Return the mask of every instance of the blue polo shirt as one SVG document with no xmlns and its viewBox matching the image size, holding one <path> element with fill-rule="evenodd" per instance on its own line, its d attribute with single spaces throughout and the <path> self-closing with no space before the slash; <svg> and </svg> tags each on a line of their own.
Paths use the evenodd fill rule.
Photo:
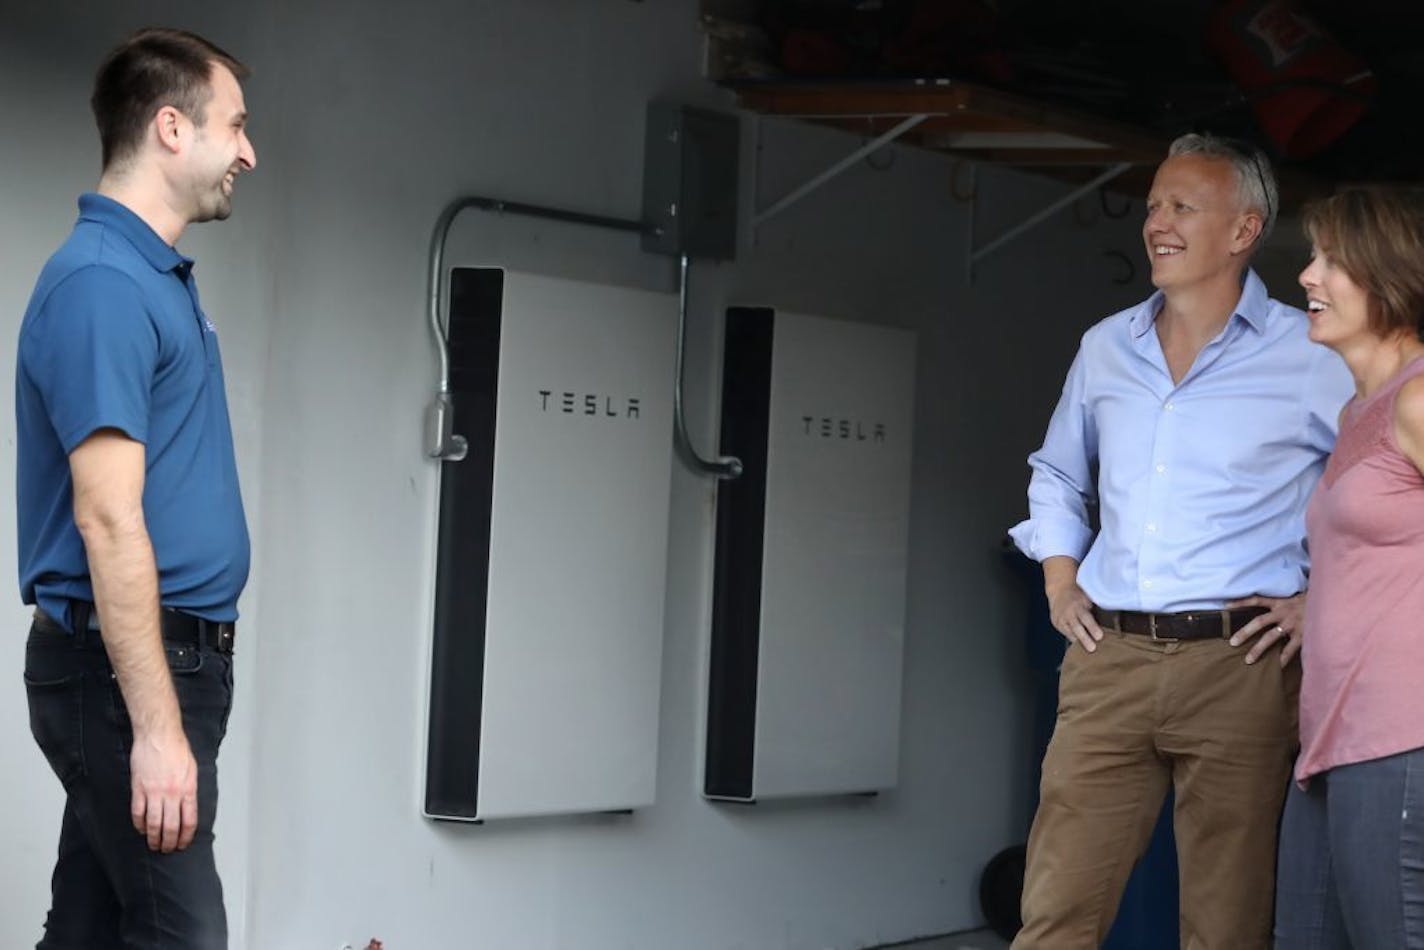
<svg viewBox="0 0 1424 950">
<path fill-rule="evenodd" d="M 236 603 L 248 575 L 250 546 L 240 494 L 216 330 L 200 307 L 191 259 L 183 257 L 127 207 L 95 193 L 79 198 L 80 217 L 71 235 L 43 268 L 21 325 L 16 377 L 18 536 L 21 597 L 69 625 L 68 599 L 93 600 L 86 551 L 74 522 L 69 453 L 98 429 L 116 428 L 146 446 L 144 513 L 157 564 L 161 604 L 219 622 L 237 619 Z"/>
</svg>

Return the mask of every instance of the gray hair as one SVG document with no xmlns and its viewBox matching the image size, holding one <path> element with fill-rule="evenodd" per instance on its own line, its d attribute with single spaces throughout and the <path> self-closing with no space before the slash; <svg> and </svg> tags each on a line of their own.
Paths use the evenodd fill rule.
<svg viewBox="0 0 1424 950">
<path fill-rule="evenodd" d="M 1278 188 L 1270 161 L 1260 149 L 1242 140 L 1221 137 L 1206 133 L 1190 133 L 1174 139 L 1169 148 L 1168 156 L 1199 155 L 1223 159 L 1231 164 L 1237 179 L 1239 201 L 1246 210 L 1254 211 L 1262 216 L 1262 230 L 1255 243 L 1258 248 L 1271 233 L 1275 223 L 1279 206 Z"/>
</svg>

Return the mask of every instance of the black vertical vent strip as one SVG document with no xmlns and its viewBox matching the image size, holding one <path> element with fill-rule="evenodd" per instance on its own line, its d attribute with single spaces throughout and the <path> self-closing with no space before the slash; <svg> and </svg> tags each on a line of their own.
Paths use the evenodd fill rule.
<svg viewBox="0 0 1424 950">
<path fill-rule="evenodd" d="M 768 308 L 730 308 L 726 320 L 719 454 L 740 456 L 746 469 L 740 479 L 719 481 L 704 792 L 708 797 L 748 801 L 755 799 L 753 787 L 761 597 L 774 323 L 774 311 Z"/>
<path fill-rule="evenodd" d="M 427 815 L 471 820 L 477 817 L 483 671 L 485 652 L 497 393 L 504 271 L 492 268 L 456 268 L 451 270 L 449 290 L 449 348 L 455 431 L 468 439 L 469 453 L 464 461 L 442 463 L 426 792 Z"/>
</svg>

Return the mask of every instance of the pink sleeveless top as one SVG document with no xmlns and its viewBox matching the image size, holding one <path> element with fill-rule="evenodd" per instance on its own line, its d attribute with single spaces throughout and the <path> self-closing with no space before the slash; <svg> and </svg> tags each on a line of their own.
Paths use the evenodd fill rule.
<svg viewBox="0 0 1424 950">
<path fill-rule="evenodd" d="M 1300 698 L 1301 751 L 1294 775 L 1299 782 L 1333 767 L 1379 758 L 1424 746 L 1424 477 L 1397 445 L 1393 424 L 1395 396 L 1405 381 L 1424 373 L 1424 356 L 1409 362 L 1392 380 L 1366 400 L 1353 400 L 1344 412 L 1337 444 L 1306 511 L 1312 565 L 1302 651 L 1303 677 Z"/>
</svg>

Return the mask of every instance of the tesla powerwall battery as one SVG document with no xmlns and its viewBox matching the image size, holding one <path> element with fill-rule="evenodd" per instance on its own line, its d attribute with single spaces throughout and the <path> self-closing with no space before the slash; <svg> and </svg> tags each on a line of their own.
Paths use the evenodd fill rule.
<svg viewBox="0 0 1424 950">
<path fill-rule="evenodd" d="M 733 308 L 727 313 L 720 451 L 743 459 L 746 474 L 719 487 L 704 793 L 711 798 L 746 801 L 768 798 L 870 792 L 892 787 L 897 781 L 916 345 L 911 332 L 756 308 Z"/>
<path fill-rule="evenodd" d="M 461 820 L 623 810 L 649 805 L 654 797 L 672 442 L 672 382 L 676 303 L 670 296 L 483 268 L 458 268 L 451 271 L 449 332 L 455 431 L 470 441 L 466 460 L 442 463 L 425 807 L 428 816 Z"/>
</svg>

